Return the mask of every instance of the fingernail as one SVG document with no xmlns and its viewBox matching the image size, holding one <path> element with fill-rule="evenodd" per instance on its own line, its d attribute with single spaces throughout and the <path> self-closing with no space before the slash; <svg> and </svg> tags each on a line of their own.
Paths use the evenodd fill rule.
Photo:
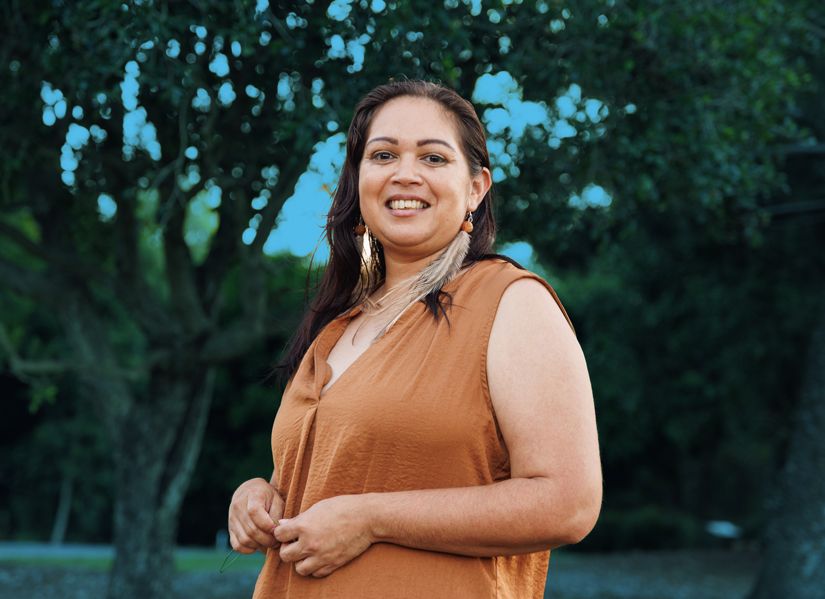
<svg viewBox="0 0 825 599">
<path fill-rule="evenodd" d="M 279 519 L 278 522 L 279 525 L 281 525 L 289 520 L 287 519 Z"/>
</svg>

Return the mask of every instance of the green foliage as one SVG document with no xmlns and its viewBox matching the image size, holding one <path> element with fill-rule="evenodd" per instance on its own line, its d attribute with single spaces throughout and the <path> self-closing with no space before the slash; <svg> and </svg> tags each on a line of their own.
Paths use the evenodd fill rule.
<svg viewBox="0 0 825 599">
<path fill-rule="evenodd" d="M 800 165 L 785 146 L 823 131 L 810 60 L 822 46 L 809 19 L 822 8 L 807 0 L 722 3 L 714 1 L 617 3 L 612 1 L 487 3 L 480 12 L 460 1 L 391 3 L 377 13 L 360 1 L 342 21 L 327 16 L 327 3 L 275 3 L 258 15 L 253 4 L 210 0 L 189 3 L 12 2 L 0 10 L 13 35 L 3 36 L 4 110 L 15 117 L 0 122 L 0 272 L 11 291 L 0 294 L 0 320 L 9 334 L 1 365 L 25 383 L 15 394 L 31 393 L 37 414 L 15 416 L 27 434 L 10 438 L 3 450 L 21 474 L 6 492 L 15 521 L 0 522 L 0 535 L 43 535 L 49 526 L 34 514 L 52 513 L 59 476 L 82 473 L 70 531 L 79 538 L 98 539 L 109 535 L 102 516 L 112 500 L 110 464 L 106 465 L 108 424 L 137 406 L 163 407 L 171 373 L 198 371 L 197 351 L 216 338 L 225 343 L 203 454 L 182 514 L 181 539 L 209 543 L 224 521 L 229 492 L 244 478 L 269 475 L 268 435 L 279 389 L 260 382 L 296 324 L 306 264 L 286 257 L 267 258 L 259 251 L 317 142 L 343 129 L 359 96 L 390 76 L 439 79 L 470 98 L 481 75 L 509 73 L 519 86 L 514 95 L 548 112 L 550 122 L 491 131 L 490 139 L 505 150 L 494 160 L 508 175 L 495 189 L 502 241 L 528 240 L 570 309 L 590 365 L 597 403 L 606 479 L 605 516 L 598 547 L 688 545 L 704 542 L 697 530 L 703 519 L 741 517 L 749 531 L 760 522 L 761 501 L 786 438 L 812 304 L 822 294 L 811 274 L 821 267 L 817 252 L 822 226 L 771 228 L 773 204 L 792 201 L 786 175 Z M 14 356 L 67 363 L 77 372 L 122 377 L 131 402 L 124 406 L 66 376 L 29 376 L 11 366 Z M 73 124 L 105 132 L 76 151 L 77 169 L 63 169 L 59 153 Z M 556 101 L 576 85 L 579 91 L 570 120 L 577 133 L 554 144 L 554 127 L 562 117 Z M 153 125 L 159 153 L 145 140 L 124 145 L 124 124 L 141 115 Z M 63 93 L 68 115 L 44 125 L 43 83 Z M 609 207 L 575 207 L 568 199 L 596 183 L 613 199 Z M 86 309 L 83 332 L 96 323 L 94 343 L 81 345 L 68 304 Z M 140 72 L 136 105 L 125 106 L 130 73 Z M 232 323 L 253 341 L 219 337 Z M 806 179 L 806 196 L 821 192 L 821 178 Z M 111 363 L 82 356 L 77 347 L 94 348 Z M 253 244 L 240 242 L 251 222 L 259 223 Z M 498 105 L 477 104 L 488 125 Z M 587 101 L 601 102 L 597 118 L 584 114 Z M 116 210 L 104 215 L 100 195 L 109 195 Z M 61 181 L 61 169 L 74 172 L 74 183 Z M 340 54 L 332 51 L 333 39 L 345 44 Z"/>
<path fill-rule="evenodd" d="M 784 181 L 776 162 L 778 146 L 801 135 L 792 118 L 798 93 L 810 78 L 795 54 L 800 39 L 813 46 L 804 34 L 807 23 L 795 3 L 760 2 L 753 12 L 735 3 L 701 2 L 577 3 L 559 31 L 546 33 L 547 23 L 557 15 L 512 23 L 520 31 L 512 39 L 532 40 L 529 46 L 504 56 L 500 66 L 519 74 L 526 100 L 542 100 L 576 82 L 582 89 L 582 96 L 601 99 L 611 112 L 598 126 L 588 128 L 553 151 L 548 151 L 544 137 L 523 139 L 517 160 L 524 163 L 521 175 L 499 186 L 506 239 L 529 239 L 545 262 L 579 264 L 601 244 L 616 242 L 617 231 L 649 213 L 666 214 L 675 219 L 691 218 L 704 234 L 729 240 L 742 234 L 757 235 L 762 215 L 753 209 Z M 593 181 L 604 187 L 614 199 L 608 210 L 587 209 L 584 214 L 565 205 L 567 199 Z M 524 68 L 527 59 L 543 65 L 541 69 Z"/>
<path fill-rule="evenodd" d="M 228 364 L 217 379 L 212 409 L 200 458 L 182 510 L 179 541 L 183 544 L 214 544 L 216 532 L 226 528 L 227 508 L 233 492 L 241 482 L 256 477 L 271 478 L 273 463 L 270 437 L 272 421 L 280 403 L 282 389 L 274 369 L 287 340 L 280 336 L 257 348 L 244 358 Z M 289 322 L 284 330 L 294 330 L 304 302 L 304 285 L 307 262 L 286 256 L 280 259 L 281 267 L 274 271 L 268 281 L 272 293 L 278 300 L 278 309 Z"/>
<path fill-rule="evenodd" d="M 193 262 L 198 265 L 202 264 L 207 255 L 211 240 L 219 226 L 219 216 L 215 209 L 215 205 L 210 203 L 207 194 L 202 192 L 193 198 L 187 206 L 186 216 L 183 223 L 184 239 L 191 250 Z"/>
<path fill-rule="evenodd" d="M 0 536 L 7 539 L 28 540 L 49 539 L 58 505 L 58 491 L 65 478 L 71 481 L 73 499 L 68 521 L 67 540 L 75 542 L 104 542 L 110 539 L 112 499 L 111 452 L 106 433 L 89 415 L 89 407 L 75 381 L 65 377 L 56 381 L 57 395 L 53 403 L 43 405 L 34 413 L 26 407 L 26 387 L 13 385 L 6 379 L 0 378 L 0 385 L 7 403 L 2 428 L 2 443 L 0 447 L 0 460 L 3 464 L 0 488 L 0 500 L 4 507 L 0 521 Z"/>
<path fill-rule="evenodd" d="M 570 310 L 587 358 L 595 396 L 605 478 L 605 530 L 600 530 L 581 548 L 598 549 L 650 546 L 646 539 L 657 526 L 635 517 L 639 506 L 661 506 L 655 518 L 667 519 L 663 513 L 671 509 L 690 516 L 696 526 L 707 520 L 730 520 L 743 527 L 749 539 L 757 535 L 764 518 L 765 499 L 773 489 L 776 467 L 781 461 L 800 387 L 807 338 L 822 291 L 821 282 L 810 275 L 825 268 L 821 253 L 799 252 L 800 248 L 821 248 L 821 228 L 798 226 L 765 230 L 763 246 L 728 245 L 694 235 L 691 240 L 672 223 L 661 221 L 657 227 L 628 236 L 593 259 L 587 272 L 560 274 L 556 288 Z M 678 533 L 659 540 L 664 545 L 708 544 L 710 536 Z M 673 525 L 679 528 L 687 521 L 674 516 Z"/>
<path fill-rule="evenodd" d="M 600 551 L 619 551 L 631 548 L 638 550 L 669 550 L 707 545 L 709 541 L 702 522 L 694 515 L 666 507 L 660 504 L 647 504 L 641 503 L 625 510 L 617 511 L 605 509 L 600 516 L 599 525 L 592 535 L 585 542 L 585 546 L 589 549 Z"/>
<path fill-rule="evenodd" d="M 111 443 L 106 430 L 100 427 L 90 404 L 90 399 L 74 379 L 64 377 L 47 384 L 57 395 L 54 401 L 34 409 L 26 394 L 39 392 L 33 381 L 29 387 L 0 377 L 0 392 L 10 403 L 1 432 L 0 468 L 0 502 L 6 507 L 0 515 L 0 538 L 45 539 L 49 537 L 58 500 L 57 492 L 63 476 L 73 479 L 73 498 L 68 527 L 68 541 L 109 542 L 111 533 L 110 517 L 113 501 Z M 227 500 L 238 483 L 256 476 L 269 477 L 272 467 L 269 434 L 281 391 L 272 370 L 286 342 L 286 336 L 275 336 L 245 357 L 229 364 L 221 372 L 216 383 L 212 412 L 201 457 L 182 513 L 180 541 L 186 544 L 214 544 L 216 531 L 225 526 Z M 279 317 L 287 321 L 284 330 L 293 331 L 304 302 L 305 260 L 283 255 L 267 267 L 269 292 L 278 298 Z M 230 282 L 229 305 L 237 306 L 240 297 L 235 276 Z M 36 338 L 59 338 L 59 333 L 51 327 L 40 331 Z M 129 334 L 113 330 L 112 336 L 130 338 Z M 20 322 L 21 327 L 33 330 L 31 323 Z"/>
<path fill-rule="evenodd" d="M 36 412 L 41 409 L 44 405 L 49 405 L 54 404 L 57 396 L 58 390 L 57 386 L 53 384 L 40 384 L 31 388 L 31 392 L 29 404 L 29 410 L 32 412 Z"/>
</svg>

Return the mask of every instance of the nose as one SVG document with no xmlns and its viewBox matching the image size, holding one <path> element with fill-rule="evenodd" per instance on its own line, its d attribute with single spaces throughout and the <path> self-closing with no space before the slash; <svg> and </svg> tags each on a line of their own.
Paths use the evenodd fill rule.
<svg viewBox="0 0 825 599">
<path fill-rule="evenodd" d="M 399 184 L 405 184 L 420 183 L 421 179 L 419 170 L 420 166 L 415 156 L 403 155 L 396 162 L 396 167 L 392 177 L 392 181 Z"/>
</svg>

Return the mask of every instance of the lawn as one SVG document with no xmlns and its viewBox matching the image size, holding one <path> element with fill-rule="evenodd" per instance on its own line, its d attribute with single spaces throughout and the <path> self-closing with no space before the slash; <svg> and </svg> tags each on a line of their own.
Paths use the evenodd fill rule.
<svg viewBox="0 0 825 599">
<path fill-rule="evenodd" d="M 747 592 L 758 568 L 758 557 L 750 552 L 715 551 L 671 552 L 648 552 L 617 554 L 583 554 L 563 551 L 554 551 L 551 561 L 545 598 L 562 599 L 742 599 Z M 104 597 L 108 570 L 112 562 L 111 549 L 105 547 L 58 551 L 26 545 L 26 550 L 15 551 L 15 544 L 3 544 L 0 548 L 0 596 L 72 599 Z M 260 554 L 240 556 L 219 573 L 227 553 L 211 549 L 181 548 L 176 554 L 177 573 L 170 598 L 231 599 L 250 596 L 263 559 Z"/>
</svg>

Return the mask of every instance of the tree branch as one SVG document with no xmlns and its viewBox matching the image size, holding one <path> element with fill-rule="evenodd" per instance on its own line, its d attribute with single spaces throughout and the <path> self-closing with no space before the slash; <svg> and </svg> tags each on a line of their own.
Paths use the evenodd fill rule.
<svg viewBox="0 0 825 599">
<path fill-rule="evenodd" d="M 259 344 L 276 335 L 289 336 L 293 331 L 294 323 L 289 322 L 285 319 L 273 319 L 259 328 L 251 327 L 247 316 L 241 315 L 234 321 L 223 327 L 207 339 L 199 355 L 199 360 L 208 365 L 214 365 L 226 362 L 243 356 Z"/>
<path fill-rule="evenodd" d="M 242 233 L 248 219 L 248 202 L 240 189 L 233 192 L 238 196 L 232 199 L 224 197 L 218 210 L 219 220 L 218 227 L 210 245 L 208 255 L 198 269 L 200 285 L 203 291 L 203 300 L 210 317 L 213 321 L 217 320 L 221 307 L 221 294 L 224 278 L 228 270 L 237 261 L 242 243 L 241 238 Z"/>
<path fill-rule="evenodd" d="M 64 272 L 68 272 L 82 280 L 87 280 L 93 278 L 100 278 L 100 270 L 83 263 L 76 255 L 70 257 L 51 251 L 42 245 L 35 242 L 28 237 L 21 231 L 12 226 L 0 221 L 0 234 L 31 255 Z"/>
<path fill-rule="evenodd" d="M 262 217 L 255 238 L 249 247 L 241 246 L 240 256 L 241 262 L 240 299 L 247 329 L 260 338 L 266 337 L 266 319 L 268 307 L 268 296 L 266 282 L 266 272 L 262 265 L 265 259 L 263 252 L 263 245 L 273 229 L 278 214 L 293 189 L 307 161 L 291 160 L 273 190 L 272 198 L 262 212 Z"/>
<path fill-rule="evenodd" d="M 141 375 L 140 371 L 120 368 L 104 368 L 98 361 L 70 360 L 32 360 L 20 357 L 10 338 L 4 325 L 0 322 L 0 349 L 8 356 L 9 369 L 13 374 L 22 380 L 32 383 L 35 378 L 42 376 L 46 377 L 73 372 L 94 376 L 102 374 L 116 375 L 130 381 L 136 381 L 140 379 Z"/>
<path fill-rule="evenodd" d="M 178 182 L 178 178 L 181 174 L 185 156 L 185 151 L 188 145 L 187 119 L 189 106 L 194 95 L 194 91 L 190 90 L 181 104 L 178 122 L 178 155 L 166 168 L 161 170 L 153 183 L 152 188 L 160 190 L 162 184 L 169 173 L 174 172 L 175 176 L 173 181 L 170 195 L 160 210 L 160 226 L 164 230 L 171 215 L 176 212 L 176 203 L 181 192 Z"/>
<path fill-rule="evenodd" d="M 207 368 L 201 377 L 200 383 L 192 392 L 184 414 L 179 423 L 172 446 L 167 454 L 161 479 L 161 503 L 168 509 L 180 504 L 188 486 L 200 452 L 212 399 L 216 373 L 213 368 Z"/>
<path fill-rule="evenodd" d="M 169 287 L 174 314 L 184 323 L 184 328 L 188 333 L 196 335 L 208 329 L 209 323 L 202 306 L 195 281 L 195 273 L 188 248 L 183 239 L 183 232 L 184 210 L 176 209 L 163 231 L 163 244 L 166 263 L 166 274 Z"/>
<path fill-rule="evenodd" d="M 116 352 L 109 342 L 105 327 L 91 310 L 88 302 L 83 300 L 76 292 L 63 297 L 58 311 L 72 355 L 85 367 L 79 369 L 78 373 L 85 384 L 93 390 L 92 394 L 102 415 L 104 415 L 107 425 L 117 428 L 128 413 L 133 400 L 129 384 L 144 381 L 148 376 L 144 369 L 131 370 L 122 368 L 116 362 Z"/>
<path fill-rule="evenodd" d="M 278 176 L 278 181 L 273 191 L 271 200 L 261 212 L 262 218 L 257 230 L 256 235 L 250 247 L 251 252 L 261 254 L 264 243 L 268 238 L 273 228 L 278 215 L 285 202 L 292 193 L 299 178 L 309 161 L 310 156 L 307 154 L 300 160 L 294 156 L 284 162 L 289 166 Z"/>
<path fill-rule="evenodd" d="M 117 244 L 117 250 L 126 245 L 132 246 L 117 255 L 122 264 L 113 280 L 107 273 L 84 262 L 75 254 L 71 254 L 65 249 L 60 253 L 33 241 L 16 228 L 0 221 L 0 234 L 34 257 L 45 262 L 51 271 L 64 273 L 71 276 L 62 279 L 64 283 L 57 283 L 55 278 L 30 269 L 22 268 L 10 261 L 0 264 L 0 273 L 18 293 L 52 304 L 59 303 L 68 287 L 86 290 L 88 284 L 95 284 L 108 295 L 115 294 L 147 334 L 154 337 L 164 337 L 180 333 L 178 325 L 145 289 L 137 269 L 137 232 L 134 228 L 133 211 L 128 202 L 120 202 L 118 221 L 123 244 Z"/>
<path fill-rule="evenodd" d="M 26 250 L 30 255 L 48 262 L 52 260 L 53 256 L 46 251 L 42 246 L 36 243 L 15 227 L 11 226 L 0 220 L 0 234 L 16 244 L 20 248 Z"/>
<path fill-rule="evenodd" d="M 65 362 L 53 360 L 38 360 L 40 361 L 22 359 L 17 352 L 10 338 L 4 325 L 0 322 L 0 349 L 7 355 L 9 363 L 9 370 L 15 375 L 22 380 L 27 380 L 29 375 L 37 376 L 62 374 L 73 369 L 71 365 Z"/>
</svg>

